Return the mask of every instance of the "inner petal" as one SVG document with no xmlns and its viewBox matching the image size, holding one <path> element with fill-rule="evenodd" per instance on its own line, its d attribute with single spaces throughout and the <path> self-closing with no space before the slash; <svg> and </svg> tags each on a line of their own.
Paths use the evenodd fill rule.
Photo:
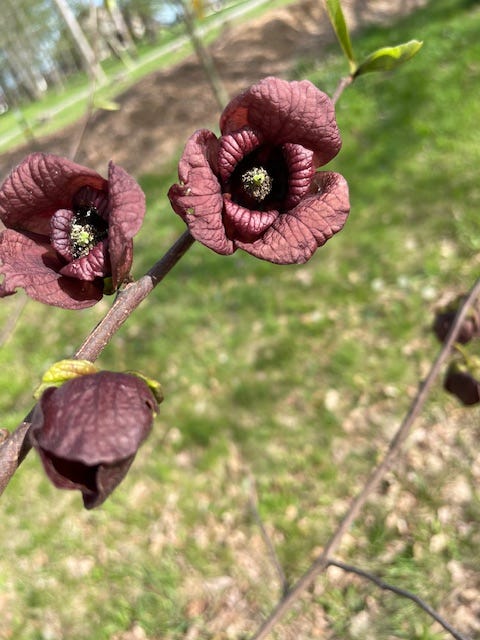
<svg viewBox="0 0 480 640">
<path fill-rule="evenodd" d="M 230 239 L 240 240 L 246 242 L 252 242 L 257 239 L 271 226 L 278 216 L 279 212 L 275 210 L 263 211 L 253 210 L 243 207 L 237 203 L 230 200 L 228 196 L 224 196 L 224 222 L 227 235 Z"/>
<path fill-rule="evenodd" d="M 283 145 L 284 157 L 288 167 L 288 194 L 285 201 L 285 209 L 289 210 L 296 206 L 300 201 L 309 191 L 312 180 L 315 174 L 314 157 L 314 152 L 298 144 L 287 143 Z"/>
</svg>

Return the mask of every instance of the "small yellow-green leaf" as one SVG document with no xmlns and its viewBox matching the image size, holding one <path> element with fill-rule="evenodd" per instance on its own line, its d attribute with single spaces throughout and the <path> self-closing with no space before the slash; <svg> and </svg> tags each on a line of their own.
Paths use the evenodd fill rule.
<svg viewBox="0 0 480 640">
<path fill-rule="evenodd" d="M 125 373 L 135 376 L 143 380 L 147 385 L 150 389 L 158 403 L 158 405 L 162 403 L 164 399 L 163 390 L 161 384 L 157 381 L 153 379 L 149 378 L 143 374 L 137 371 L 129 371 Z"/>
<path fill-rule="evenodd" d="M 120 105 L 118 102 L 104 98 L 94 98 L 94 107 L 98 109 L 109 111 L 115 111 L 120 109 Z"/>
<path fill-rule="evenodd" d="M 98 372 L 98 369 L 92 362 L 85 360 L 64 359 L 55 363 L 43 374 L 41 383 L 34 392 L 34 398 L 39 399 L 43 392 L 48 388 L 54 386 L 60 386 L 65 382 L 74 378 L 84 375 Z"/>
<path fill-rule="evenodd" d="M 339 42 L 349 62 L 350 71 L 353 75 L 356 69 L 356 65 L 354 57 L 353 50 L 348 30 L 341 5 L 339 0 L 325 0 L 326 7 L 329 18 Z"/>
<path fill-rule="evenodd" d="M 375 51 L 366 58 L 358 67 L 354 74 L 355 77 L 371 72 L 389 71 L 396 68 L 413 57 L 419 51 L 423 44 L 423 41 L 414 40 L 392 47 L 384 47 Z"/>
</svg>

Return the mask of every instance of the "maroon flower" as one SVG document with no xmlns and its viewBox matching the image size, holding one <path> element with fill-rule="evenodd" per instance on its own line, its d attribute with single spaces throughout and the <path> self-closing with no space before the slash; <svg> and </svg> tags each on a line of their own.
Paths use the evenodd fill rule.
<svg viewBox="0 0 480 640">
<path fill-rule="evenodd" d="M 147 383 L 135 375 L 103 371 L 85 375 L 70 380 L 59 387 L 50 387 L 45 390 L 34 411 L 30 433 L 33 446 L 38 450 L 46 473 L 56 487 L 66 489 L 78 489 L 82 492 L 85 508 L 92 508 L 101 504 L 126 475 L 140 445 L 150 432 L 154 415 L 158 410 L 158 404 Z"/>
<path fill-rule="evenodd" d="M 329 98 L 308 81 L 290 82 L 269 76 L 246 90 L 227 105 L 220 119 L 220 139 L 208 130 L 199 130 L 189 139 L 179 164 L 179 184 L 173 185 L 168 192 L 173 209 L 186 222 L 193 237 L 220 254 L 230 255 L 238 248 L 262 259 L 281 264 L 303 263 L 335 233 L 343 227 L 349 211 L 348 187 L 344 178 L 335 172 L 316 172 L 316 168 L 330 161 L 340 151 L 341 141 L 335 119 L 334 106 Z"/>
<path fill-rule="evenodd" d="M 452 326 L 458 311 L 460 307 L 463 303 L 466 297 L 465 295 L 461 295 L 447 305 L 437 311 L 432 328 L 439 341 L 443 343 L 448 335 Z M 474 306 L 469 309 L 467 316 L 463 322 L 459 332 L 457 336 L 456 341 L 461 344 L 465 344 L 480 336 L 480 314 L 477 308 Z"/>
<path fill-rule="evenodd" d="M 101 299 L 104 292 L 104 278 L 111 277 L 113 290 L 118 288 L 129 273 L 133 255 L 132 239 L 141 226 L 145 211 L 145 197 L 138 184 L 121 168 L 110 162 L 107 181 L 94 171 L 64 158 L 49 154 L 35 153 L 26 157 L 5 181 L 0 190 L 0 217 L 6 228 L 0 235 L 0 272 L 5 276 L 0 286 L 0 297 L 12 294 L 17 287 L 23 287 L 30 297 L 44 303 L 70 309 L 79 309 L 91 306 Z"/>
<path fill-rule="evenodd" d="M 468 406 L 480 403 L 480 379 L 474 374 L 468 370 L 467 366 L 462 363 L 454 361 L 450 365 L 447 371 L 444 382 L 444 389 L 459 399 L 463 404 Z"/>
</svg>

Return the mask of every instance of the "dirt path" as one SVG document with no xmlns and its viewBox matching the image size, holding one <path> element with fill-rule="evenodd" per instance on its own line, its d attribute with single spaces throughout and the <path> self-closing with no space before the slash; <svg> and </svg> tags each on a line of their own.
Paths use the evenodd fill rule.
<svg viewBox="0 0 480 640">
<path fill-rule="evenodd" d="M 183 143 L 190 133 L 199 127 L 214 127 L 219 114 L 197 60 L 192 56 L 180 64 L 167 70 L 159 70 L 144 78 L 116 99 L 121 108 L 117 111 L 97 111 L 90 119 L 76 160 L 104 172 L 108 161 L 112 159 L 137 176 L 160 168 Z M 299 0 L 285 8 L 268 11 L 254 22 L 226 23 L 222 35 L 211 48 L 221 76 L 230 95 L 262 77 L 272 74 L 286 77 L 298 59 L 322 48 L 334 38 L 320 0 Z M 349 26 L 353 29 L 363 24 L 387 21 L 418 6 L 425 4 L 425 0 L 343 0 Z M 70 156 L 83 126 L 80 122 L 41 140 L 38 145 L 39 150 Z M 33 148 L 25 146 L 0 156 L 0 175 L 1 179 Z"/>
</svg>

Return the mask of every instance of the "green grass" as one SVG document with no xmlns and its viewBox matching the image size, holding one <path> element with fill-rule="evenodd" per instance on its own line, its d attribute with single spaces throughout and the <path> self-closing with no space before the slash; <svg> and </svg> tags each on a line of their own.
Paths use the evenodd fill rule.
<svg viewBox="0 0 480 640">
<path fill-rule="evenodd" d="M 478 180 L 480 104 L 477 100 L 480 59 L 478 2 L 438 0 L 390 28 L 372 28 L 354 39 L 355 50 L 364 55 L 376 47 L 417 38 L 426 42 L 418 56 L 393 75 L 363 77 L 341 97 L 337 111 L 344 142 L 341 153 L 331 166 L 345 175 L 351 188 L 352 213 L 345 229 L 303 266 L 277 267 L 238 253 L 225 259 L 196 244 L 121 331 L 101 357 L 101 366 L 118 370 L 134 367 L 162 382 L 166 397 L 152 435 L 141 450 L 127 478 L 100 510 L 83 512 L 79 496 L 56 491 L 45 479 L 35 454 L 28 457 L 2 498 L 0 573 L 0 639 L 125 640 L 136 636 L 174 640 L 186 637 L 240 639 L 252 632 L 278 599 L 281 590 L 249 507 L 249 478 L 255 477 L 260 512 L 290 582 L 299 576 L 330 535 L 400 420 L 438 348 L 429 331 L 435 301 L 446 292 L 461 292 L 471 285 L 479 266 Z M 477 588 L 479 566 L 478 410 L 464 410 L 437 389 L 401 462 L 388 476 L 380 493 L 370 502 L 341 549 L 341 557 L 420 595 L 473 638 L 475 631 L 461 614 L 455 590 Z M 351 576 L 328 572 L 272 637 L 299 638 L 443 640 L 448 636 L 410 603 Z M 4 333 L 0 361 L 0 410 L 3 427 L 14 428 L 31 405 L 31 392 L 50 363 L 71 354 L 109 306 L 109 299 L 90 310 L 73 314 L 27 302 L 13 333 Z M 176 178 L 174 160 L 168 172 L 142 176 L 149 212 L 136 244 L 135 276 L 139 276 L 184 229 L 167 205 L 164 193 Z M 348 67 L 333 47 L 315 64 L 306 59 L 293 75 L 309 77 L 330 93 Z M 21 293 L 1 302 L 0 319 L 5 327 L 21 300 Z"/>
</svg>

